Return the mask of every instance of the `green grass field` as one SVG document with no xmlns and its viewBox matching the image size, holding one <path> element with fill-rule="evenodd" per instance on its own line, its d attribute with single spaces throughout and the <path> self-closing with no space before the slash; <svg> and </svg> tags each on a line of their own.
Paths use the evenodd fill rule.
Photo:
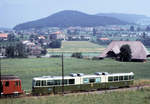
<svg viewBox="0 0 150 104">
<path fill-rule="evenodd" d="M 117 92 L 113 92 L 102 94 L 88 94 L 78 95 L 78 94 L 67 96 L 58 96 L 60 95 L 53 96 L 49 96 L 25 98 L 9 99 L 11 98 L 5 99 L 0 99 L 0 104 L 61 104 L 111 104 L 150 104 L 150 88 L 148 89 L 141 90 L 135 91 Z M 80 59 L 64 57 L 64 67 L 65 75 L 68 75 L 70 73 L 80 73 L 91 74 L 95 72 L 100 72 L 104 71 L 109 72 L 116 72 L 114 73 L 123 72 L 134 72 L 135 74 L 136 83 L 136 84 L 141 83 L 149 83 L 150 79 L 150 59 L 146 62 L 121 62 L 110 59 L 98 60 L 94 60 Z M 29 58 L 25 59 L 2 59 L 2 74 L 7 74 L 15 75 L 20 77 L 22 81 L 22 85 L 24 90 L 31 90 L 32 86 L 32 78 L 35 77 L 51 75 L 51 76 L 56 75 L 61 75 L 61 58 Z M 63 47 L 60 49 L 48 49 L 49 53 L 59 54 L 63 52 L 69 54 L 73 53 L 74 52 L 81 52 L 88 55 L 92 54 L 97 55 L 105 49 L 105 47 L 104 46 L 100 46 L 89 42 L 63 42 Z M 74 48 L 69 48 L 72 47 Z"/>
<path fill-rule="evenodd" d="M 63 41 L 62 44 L 62 48 L 58 49 L 48 49 L 48 52 L 100 52 L 104 50 L 105 48 L 106 47 L 102 46 L 92 43 L 88 41 Z"/>
<path fill-rule="evenodd" d="M 150 60 L 144 63 L 142 62 L 121 62 L 110 59 L 98 60 L 97 61 L 84 59 L 69 58 L 65 58 L 64 61 L 64 65 L 65 75 L 67 75 L 70 73 L 80 73 L 91 74 L 95 72 L 104 72 L 102 71 L 111 72 L 134 72 L 135 74 L 135 78 L 138 79 L 150 79 L 150 74 L 149 76 L 150 70 Z M 3 59 L 2 62 L 2 74 L 11 74 L 19 76 L 21 78 L 23 85 L 23 89 L 28 90 L 30 90 L 32 86 L 32 78 L 34 77 L 50 75 L 52 76 L 55 75 L 61 75 L 61 58 L 29 58 L 27 59 Z"/>
<path fill-rule="evenodd" d="M 63 52 L 65 56 L 71 56 L 73 52 L 82 52 L 83 54 L 83 56 L 90 56 L 88 57 L 93 56 L 98 56 L 105 48 L 105 46 L 95 44 L 88 41 L 63 41 L 62 43 L 62 47 L 59 49 L 48 49 L 48 53 L 51 55 L 59 55 Z"/>
<path fill-rule="evenodd" d="M 1 99 L 0 102 L 1 100 L 0 104 L 150 104 L 150 89 L 146 88 L 147 89 L 132 91 L 114 92 L 109 92 L 101 94 L 78 94 L 66 96 L 60 96 L 58 95 L 54 96 L 50 96 L 32 97 L 12 99 Z"/>
<path fill-rule="evenodd" d="M 106 46 L 102 45 L 95 44 L 88 41 L 63 41 L 62 43 L 62 47 L 58 49 L 48 49 L 48 53 L 51 55 L 62 55 L 60 54 L 64 53 L 64 56 L 70 56 L 73 54 L 71 53 L 78 52 L 82 52 L 83 56 L 93 57 L 95 56 L 99 56 L 100 54 L 101 53 L 105 50 Z M 147 48 L 149 52 L 150 52 L 150 48 Z"/>
</svg>

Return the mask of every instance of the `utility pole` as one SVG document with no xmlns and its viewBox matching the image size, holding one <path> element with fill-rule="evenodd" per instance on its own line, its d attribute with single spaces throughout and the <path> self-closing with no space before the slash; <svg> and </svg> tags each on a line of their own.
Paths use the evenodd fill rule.
<svg viewBox="0 0 150 104">
<path fill-rule="evenodd" d="M 64 94 L 64 61 L 63 57 L 64 57 L 62 52 L 62 97 Z"/>
</svg>

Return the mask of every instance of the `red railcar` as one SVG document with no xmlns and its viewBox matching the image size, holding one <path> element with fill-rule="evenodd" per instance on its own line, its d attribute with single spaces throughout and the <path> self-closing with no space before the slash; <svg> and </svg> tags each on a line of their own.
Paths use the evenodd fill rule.
<svg viewBox="0 0 150 104">
<path fill-rule="evenodd" d="M 11 75 L 1 75 L 1 79 L 0 86 L 1 94 L 4 95 L 17 95 L 23 93 L 23 91 L 21 85 L 21 79 L 20 81 L 19 77 Z"/>
</svg>

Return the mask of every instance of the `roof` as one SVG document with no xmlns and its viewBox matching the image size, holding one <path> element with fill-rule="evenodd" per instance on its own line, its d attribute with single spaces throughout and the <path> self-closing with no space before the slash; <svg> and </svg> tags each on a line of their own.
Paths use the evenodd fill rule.
<svg viewBox="0 0 150 104">
<path fill-rule="evenodd" d="M 147 59 L 147 55 L 149 55 L 149 53 L 145 46 L 139 41 L 114 41 L 112 42 L 111 42 L 101 55 L 99 57 L 103 58 L 106 57 L 107 57 L 107 53 L 110 51 L 112 51 L 116 54 L 120 53 L 120 49 L 122 45 L 126 45 L 126 44 L 130 46 L 132 54 L 132 59 Z"/>
<path fill-rule="evenodd" d="M 41 39 L 45 39 L 45 37 L 44 36 L 40 36 L 37 38 Z"/>
<path fill-rule="evenodd" d="M 134 73 L 132 72 L 128 73 L 116 73 L 108 74 L 108 76 L 123 76 L 130 75 L 134 75 Z"/>
<path fill-rule="evenodd" d="M 62 76 L 44 76 L 40 77 L 36 77 L 32 79 L 34 80 L 51 80 L 58 79 L 62 79 Z M 69 76 L 64 76 L 64 79 L 76 78 L 75 77 Z"/>
<path fill-rule="evenodd" d="M 20 80 L 19 77 L 12 75 L 1 75 L 1 80 Z"/>
<path fill-rule="evenodd" d="M 61 32 L 59 31 L 53 33 L 57 34 L 61 34 Z"/>
<path fill-rule="evenodd" d="M 30 45 L 34 46 L 36 44 L 27 40 L 24 41 L 22 41 L 22 43 L 29 46 Z"/>
<path fill-rule="evenodd" d="M 43 76 L 41 77 L 36 77 L 32 79 L 35 80 L 55 80 L 55 79 L 59 80 L 60 79 L 61 81 L 62 77 L 63 76 Z M 76 76 L 77 77 L 69 76 L 64 76 L 64 79 L 74 79 L 78 77 L 87 78 L 93 78 L 94 76 L 94 78 L 102 76 L 105 76 L 103 75 L 89 74 L 90 75 Z M 105 75 L 108 76 L 121 76 L 130 75 L 134 75 L 134 73 L 132 72 L 128 73 L 109 73 Z"/>
<path fill-rule="evenodd" d="M 100 40 L 109 40 L 109 38 L 100 38 Z"/>
<path fill-rule="evenodd" d="M 0 38 L 7 38 L 8 36 L 8 34 L 4 33 L 0 33 Z"/>
</svg>

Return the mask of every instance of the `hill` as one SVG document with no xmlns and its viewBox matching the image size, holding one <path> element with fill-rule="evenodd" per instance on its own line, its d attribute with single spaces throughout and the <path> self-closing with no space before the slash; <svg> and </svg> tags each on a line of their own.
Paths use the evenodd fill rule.
<svg viewBox="0 0 150 104">
<path fill-rule="evenodd" d="M 144 15 L 130 14 L 116 13 L 100 13 L 95 15 L 100 16 L 104 16 L 117 18 L 117 19 L 131 23 L 138 23 L 136 22 L 140 21 L 144 19 L 146 19 L 150 18 Z"/>
<path fill-rule="evenodd" d="M 101 16 L 91 15 L 77 11 L 67 10 L 63 11 L 62 11 L 49 16 L 48 17 L 33 21 L 25 23 L 20 24 L 14 27 L 15 30 L 27 29 L 31 28 L 35 28 L 52 27 L 62 27 L 79 26 L 83 27 L 90 26 L 88 27 L 93 26 L 112 25 L 123 25 L 128 23 L 123 21 L 122 21 L 118 19 L 111 17 Z"/>
</svg>

